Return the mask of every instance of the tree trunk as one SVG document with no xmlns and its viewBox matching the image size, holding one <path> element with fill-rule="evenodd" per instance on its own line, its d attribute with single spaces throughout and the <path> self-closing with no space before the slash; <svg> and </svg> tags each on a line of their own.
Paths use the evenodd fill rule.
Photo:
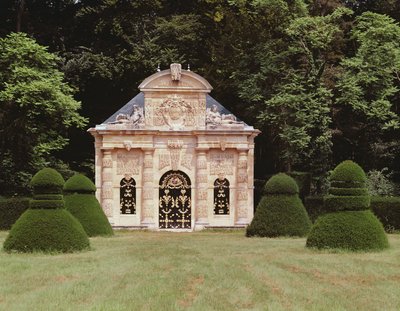
<svg viewBox="0 0 400 311">
<path fill-rule="evenodd" d="M 17 19 L 16 28 L 16 32 L 20 32 L 21 31 L 22 19 L 24 11 L 25 4 L 25 0 L 18 0 L 17 3 Z"/>
</svg>

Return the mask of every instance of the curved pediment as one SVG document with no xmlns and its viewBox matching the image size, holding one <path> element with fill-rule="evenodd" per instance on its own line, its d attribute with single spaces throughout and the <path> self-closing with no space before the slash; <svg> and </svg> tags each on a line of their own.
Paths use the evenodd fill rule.
<svg viewBox="0 0 400 311">
<path fill-rule="evenodd" d="M 139 89 L 144 92 L 149 91 L 166 91 L 170 90 L 189 91 L 204 92 L 208 93 L 212 90 L 212 86 L 210 85 L 208 81 L 199 75 L 191 71 L 185 70 L 180 70 L 178 74 L 180 76 L 175 76 L 171 69 L 167 69 L 156 73 L 152 75 L 147 78 L 139 85 Z"/>
</svg>

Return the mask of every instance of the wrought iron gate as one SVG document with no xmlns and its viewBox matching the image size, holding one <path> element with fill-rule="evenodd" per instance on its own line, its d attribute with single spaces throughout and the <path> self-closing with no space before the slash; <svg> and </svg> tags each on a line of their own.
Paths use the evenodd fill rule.
<svg viewBox="0 0 400 311">
<path fill-rule="evenodd" d="M 159 228 L 168 229 L 168 228 L 175 229 L 184 229 L 191 228 L 191 185 L 189 177 L 184 173 L 180 171 L 169 171 L 162 176 L 160 180 L 159 191 Z"/>
</svg>

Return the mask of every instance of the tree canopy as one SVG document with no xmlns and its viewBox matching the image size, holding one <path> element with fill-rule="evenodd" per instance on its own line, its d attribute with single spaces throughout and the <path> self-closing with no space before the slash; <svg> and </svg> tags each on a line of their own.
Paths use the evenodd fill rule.
<svg viewBox="0 0 400 311">
<path fill-rule="evenodd" d="M 399 124 L 400 12 L 397 0 L 347 0 L 151 0 L 147 1 L 131 0 L 45 0 L 4 0 L 0 10 L 0 35 L 2 39 L 0 86 L 1 119 L 2 169 L 16 165 L 1 180 L 9 180 L 12 171 L 17 171 L 18 183 L 25 178 L 24 172 L 32 172 L 31 165 L 57 159 L 62 160 L 76 170 L 85 170 L 93 157 L 92 138 L 84 132 L 85 117 L 91 126 L 103 121 L 135 95 L 140 82 L 155 71 L 159 63 L 163 70 L 172 62 L 179 62 L 204 76 L 214 87 L 213 96 L 243 120 L 261 129 L 263 133 L 256 141 L 256 172 L 259 178 L 281 171 L 304 170 L 322 177 L 330 167 L 350 157 L 368 170 L 388 167 L 392 171 L 400 171 Z M 77 113 L 80 101 L 82 105 L 81 118 Z M 23 163 L 15 159 L 25 155 Z M 74 137 L 67 146 L 69 137 Z"/>
</svg>

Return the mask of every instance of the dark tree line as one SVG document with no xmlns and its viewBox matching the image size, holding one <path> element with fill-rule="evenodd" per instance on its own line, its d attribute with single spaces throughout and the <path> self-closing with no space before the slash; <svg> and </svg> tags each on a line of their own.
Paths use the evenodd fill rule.
<svg viewBox="0 0 400 311">
<path fill-rule="evenodd" d="M 400 72 L 400 3 L 395 0 L 336 0 L 148 0 L 3 0 L 0 5 L 0 36 L 4 38 L 14 32 L 23 32 L 56 55 L 55 65 L 64 75 L 64 81 L 74 89 L 74 98 L 81 103 L 81 115 L 88 119 L 88 127 L 100 123 L 124 104 L 138 92 L 137 86 L 146 77 L 155 72 L 159 63 L 163 70 L 172 62 L 179 62 L 207 78 L 214 87 L 213 96 L 243 120 L 261 129 L 264 133 L 257 139 L 256 162 L 259 177 L 279 171 L 298 170 L 309 171 L 318 177 L 347 157 L 357 161 L 366 169 L 388 167 L 394 171 L 399 171 L 398 129 Z M 93 154 L 92 138 L 80 127 L 73 126 L 63 129 L 64 136 L 72 138 L 66 148 L 49 152 L 46 163 L 61 159 L 75 170 L 89 172 Z M 0 173 L 0 183 L 10 177 Z M 0 96 L 0 106 L 4 110 L 6 106 Z M 3 151 L 2 166 L 7 165 Z M 20 168 L 30 174 L 30 167 Z"/>
</svg>

